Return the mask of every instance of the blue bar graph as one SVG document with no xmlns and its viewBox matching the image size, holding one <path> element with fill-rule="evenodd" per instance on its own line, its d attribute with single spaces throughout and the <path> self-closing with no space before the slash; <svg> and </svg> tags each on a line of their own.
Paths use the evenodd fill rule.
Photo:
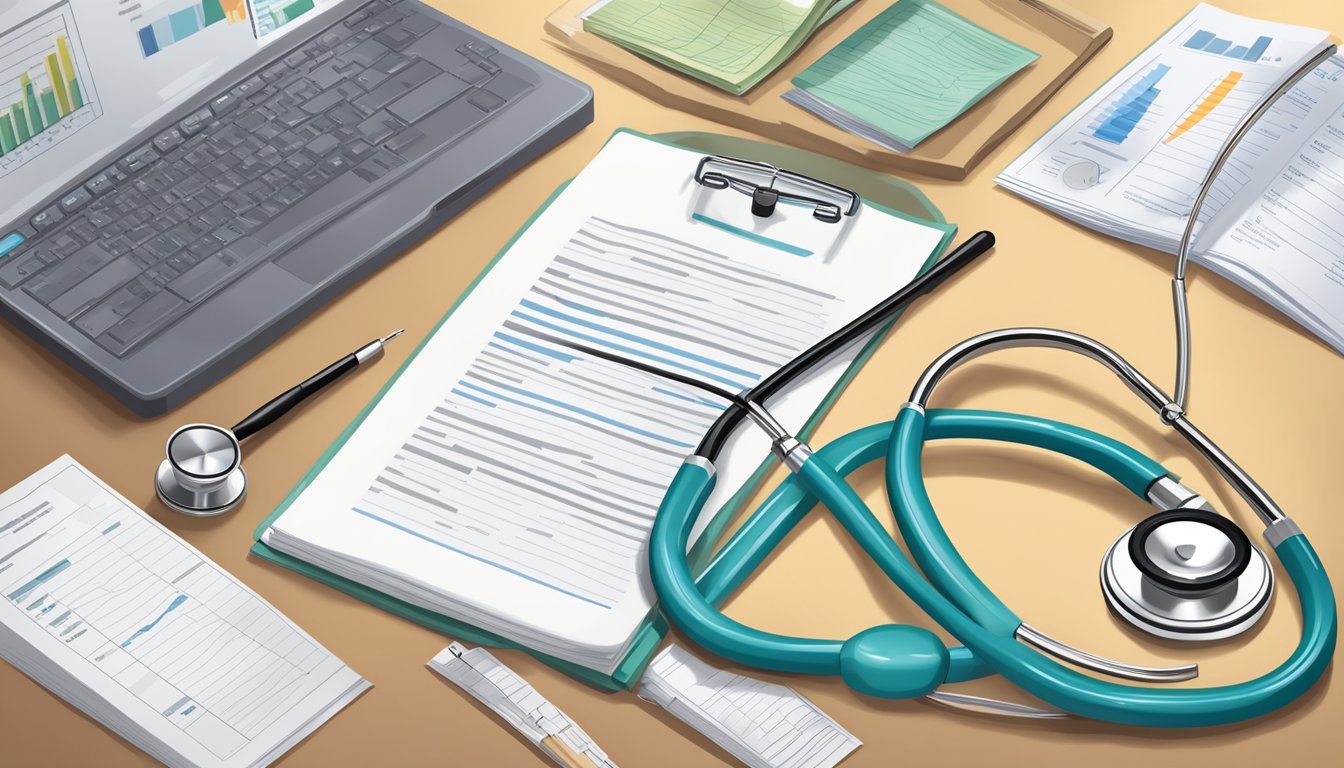
<svg viewBox="0 0 1344 768">
<path fill-rule="evenodd" d="M 187 601 L 188 597 L 184 594 L 179 594 L 174 599 L 154 620 L 139 629 L 129 638 L 121 644 L 121 648 L 126 648 L 130 646 L 134 640 L 152 630 L 171 612 Z"/>
<path fill-rule="evenodd" d="M 1218 37 L 1214 33 L 1207 30 L 1198 30 L 1185 42 L 1183 47 L 1194 50 L 1198 50 L 1238 60 L 1253 62 L 1258 62 L 1274 39 L 1269 36 L 1259 36 L 1255 42 L 1249 45 L 1234 45 L 1233 41 Z"/>
<path fill-rule="evenodd" d="M 9 599 L 17 602 L 22 599 L 33 590 L 70 566 L 71 564 L 68 559 L 64 559 L 50 567 L 18 589 L 8 595 Z"/>
<path fill-rule="evenodd" d="M 1126 89 L 1102 111 L 1093 130 L 1093 137 L 1115 144 L 1123 143 L 1146 113 L 1160 92 L 1155 86 L 1170 69 L 1169 65 L 1159 64 Z"/>
</svg>

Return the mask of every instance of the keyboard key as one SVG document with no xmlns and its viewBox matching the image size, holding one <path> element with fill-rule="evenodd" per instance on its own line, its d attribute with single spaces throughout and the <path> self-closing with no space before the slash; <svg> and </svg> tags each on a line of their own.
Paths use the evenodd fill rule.
<svg viewBox="0 0 1344 768">
<path fill-rule="evenodd" d="M 36 274 L 48 265 L 36 253 L 14 256 L 0 262 L 0 283 L 9 288 L 14 288 L 30 277 Z"/>
<path fill-rule="evenodd" d="M 98 242 L 94 242 L 52 266 L 37 278 L 28 282 L 25 289 L 44 304 L 49 304 L 89 276 L 113 261 L 115 257 L 111 254 Z"/>
<path fill-rule="evenodd" d="M 425 138 L 425 134 L 414 128 L 410 128 L 393 137 L 384 146 L 390 151 L 399 153 L 411 147 Z"/>
<path fill-rule="evenodd" d="M 361 71 L 355 78 L 356 83 L 366 90 L 370 90 L 386 80 L 389 75 L 375 68 L 371 68 Z"/>
<path fill-rule="evenodd" d="M 399 25 L 394 25 L 376 34 L 374 39 L 393 51 L 401 51 L 417 39 L 417 35 Z"/>
<path fill-rule="evenodd" d="M 329 50 L 341 43 L 344 39 L 342 36 L 334 32 L 327 32 L 318 38 L 314 43 L 319 47 L 325 50 Z"/>
<path fill-rule="evenodd" d="M 92 338 L 96 338 L 129 314 L 152 294 L 139 278 L 118 289 L 76 319 L 74 325 Z"/>
<path fill-rule="evenodd" d="M 493 93 L 484 89 L 477 89 L 468 98 L 468 102 L 487 113 L 493 112 L 501 107 L 506 103 L 504 99 Z"/>
<path fill-rule="evenodd" d="M 357 128 L 360 135 L 368 142 L 372 144 L 380 143 L 392 135 L 403 126 L 386 112 L 378 112 L 360 124 Z"/>
<path fill-rule="evenodd" d="M 217 239 L 225 245 L 227 245 L 240 238 L 245 234 L 237 228 L 230 222 L 218 228 L 211 233 L 213 237 Z"/>
<path fill-rule="evenodd" d="M 190 137 L 202 132 L 212 117 L 212 113 L 207 109 L 203 109 L 193 114 L 185 119 L 178 125 L 178 129 L 185 136 Z"/>
<path fill-rule="evenodd" d="M 361 160 L 367 156 L 373 151 L 373 147 L 368 143 L 362 140 L 357 140 L 344 147 L 343 151 L 351 159 L 357 161 Z"/>
<path fill-rule="evenodd" d="M 165 291 L 156 294 L 136 308 L 128 315 L 98 338 L 98 342 L 114 354 L 122 355 L 137 343 L 164 326 L 188 305 L 174 294 Z"/>
<path fill-rule="evenodd" d="M 320 89 L 326 90 L 331 88 L 344 79 L 345 75 L 337 70 L 334 62 L 328 61 L 328 62 L 315 68 L 306 75 L 307 79 Z"/>
<path fill-rule="evenodd" d="M 262 90 L 266 82 L 259 76 L 254 75 L 238 85 L 231 92 L 234 96 L 245 98 Z"/>
<path fill-rule="evenodd" d="M 431 112 L 460 95 L 470 87 L 466 83 L 446 72 L 438 75 L 388 106 L 388 112 L 409 124 L 413 124 Z"/>
<path fill-rule="evenodd" d="M 239 97 L 232 94 L 224 94 L 211 101 L 209 106 L 213 114 L 218 117 L 225 115 L 233 111 L 238 105 L 240 101 Z"/>
<path fill-rule="evenodd" d="M 348 104 L 339 104 L 327 114 L 327 118 L 331 120 L 335 125 L 344 126 L 353 126 L 363 121 L 364 115 L 352 106 Z"/>
<path fill-rule="evenodd" d="M 42 212 L 37 214 L 30 219 L 30 223 L 33 228 L 39 232 L 44 232 L 50 229 L 65 218 L 65 214 L 60 211 L 58 207 L 53 206 Z"/>
<path fill-rule="evenodd" d="M 219 253 L 205 259 L 167 285 L 168 290 L 188 301 L 196 301 L 229 278 L 240 274 L 261 260 L 268 251 L 261 243 L 247 236 L 231 244 Z"/>
<path fill-rule="evenodd" d="M 25 237 L 17 232 L 11 232 L 0 239 L 0 258 L 6 257 L 17 249 L 26 241 Z"/>
<path fill-rule="evenodd" d="M 246 132 L 251 132 L 263 125 L 267 122 L 267 118 L 259 112 L 253 111 L 239 118 L 235 123 L 238 128 Z"/>
<path fill-rule="evenodd" d="M 316 96 L 302 105 L 301 109 L 309 115 L 318 115 L 324 113 L 337 105 L 345 101 L 344 97 L 338 92 L 333 90 L 331 91 L 326 91 Z"/>
<path fill-rule="evenodd" d="M 156 137 L 153 141 L 155 148 L 161 153 L 166 153 L 183 143 L 186 138 L 175 127 Z"/>
<path fill-rule="evenodd" d="M 369 110 L 378 110 L 439 74 L 440 70 L 428 61 L 419 60 L 406 69 L 392 76 L 355 102 L 356 106 Z"/>
<path fill-rule="evenodd" d="M 125 157 L 116 165 L 128 174 L 135 174 L 143 170 L 158 159 L 158 154 L 151 146 L 145 146 Z"/>
<path fill-rule="evenodd" d="M 115 188 L 115 183 L 112 177 L 106 172 L 102 172 L 90 179 L 84 186 L 87 191 L 94 195 L 101 195 Z"/>
<path fill-rule="evenodd" d="M 421 37 L 440 26 L 439 22 L 417 13 L 412 13 L 403 19 L 400 25 L 417 36 Z"/>
<path fill-rule="evenodd" d="M 82 309 L 98 301 L 129 280 L 139 275 L 141 271 L 141 267 L 125 256 L 113 261 L 103 268 L 67 291 L 49 305 L 50 310 L 64 317 L 69 318 Z"/>
<path fill-rule="evenodd" d="M 497 49 L 481 40 L 472 40 L 463 45 L 458 51 L 465 54 L 469 53 L 473 53 L 483 58 L 488 58 L 499 52 Z"/>
<path fill-rule="evenodd" d="M 282 62 L 288 67 L 293 69 L 304 64 L 307 58 L 307 54 L 301 49 L 287 55 Z"/>
<path fill-rule="evenodd" d="M 62 197 L 59 204 L 63 211 L 70 213 L 80 209 L 92 201 L 93 197 L 86 189 L 79 188 Z"/>
<path fill-rule="evenodd" d="M 99 229 L 105 228 L 118 220 L 113 214 L 107 211 L 100 210 L 90 212 L 87 218 L 88 223 Z"/>
<path fill-rule="evenodd" d="M 399 53 L 391 53 L 374 64 L 374 69 L 385 74 L 395 74 L 409 67 L 412 63 L 412 59 Z"/>
<path fill-rule="evenodd" d="M 320 158 L 324 157 L 338 148 L 339 144 L 338 140 L 334 137 L 328 134 L 324 134 L 317 137 L 306 146 L 304 149 L 315 157 Z"/>
<path fill-rule="evenodd" d="M 480 85 L 489 77 L 488 73 L 476 62 L 469 61 L 456 67 L 451 70 L 452 74 L 470 84 L 475 85 Z"/>
</svg>

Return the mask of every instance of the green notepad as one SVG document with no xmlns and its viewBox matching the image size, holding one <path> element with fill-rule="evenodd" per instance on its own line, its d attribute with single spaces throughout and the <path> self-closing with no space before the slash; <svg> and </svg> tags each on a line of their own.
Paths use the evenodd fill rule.
<svg viewBox="0 0 1344 768">
<path fill-rule="evenodd" d="M 1039 54 L 988 31 L 931 0 L 903 0 L 888 8 L 791 81 L 797 88 L 783 97 L 845 129 L 894 150 L 907 151 L 955 119 L 1013 75 L 1039 58 Z"/>
<path fill-rule="evenodd" d="M 611 0 L 584 17 L 584 29 L 641 55 L 734 94 L 744 94 L 792 55 L 816 30 L 855 0 Z"/>
<path fill-rule="evenodd" d="M 263 533 L 284 513 L 346 443 L 377 404 L 415 360 L 417 355 L 502 257 L 569 184 L 560 187 L 534 212 L 448 311 L 380 391 L 321 456 L 277 508 L 254 530 L 253 554 L 286 567 L 392 613 L 459 640 L 484 645 L 522 650 L 575 678 L 605 690 L 626 690 L 634 685 L 668 629 L 665 620 L 655 612 L 637 631 L 626 655 L 611 676 L 537 651 L 462 621 L 416 606 L 277 550 L 262 542 Z M 693 565 L 698 571 L 706 564 L 720 536 L 775 463 L 767 458 L 757 469 L 747 484 L 715 515 L 690 555 Z M 885 207 L 880 201 L 866 200 L 866 204 L 890 214 L 923 223 L 941 230 L 944 235 L 919 272 L 926 270 L 950 242 L 956 227 L 946 223 L 919 191 L 894 179 L 883 179 L 898 186 L 890 187 L 889 202 L 902 201 L 906 207 L 917 207 L 938 217 L 931 221 Z M 733 151 L 751 158 L 779 164 L 797 150 L 704 134 L 678 134 L 678 141 L 647 137 L 670 145 L 701 148 L 722 138 Z M 798 433 L 802 439 L 812 434 L 823 416 L 879 344 L 885 330 L 877 334 L 831 390 L 818 409 Z M 837 164 L 837 171 L 867 173 L 852 166 Z"/>
</svg>

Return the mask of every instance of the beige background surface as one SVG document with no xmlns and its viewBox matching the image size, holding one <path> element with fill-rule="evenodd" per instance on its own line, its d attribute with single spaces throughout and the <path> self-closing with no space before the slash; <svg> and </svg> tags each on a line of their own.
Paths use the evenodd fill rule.
<svg viewBox="0 0 1344 768">
<path fill-rule="evenodd" d="M 7 487 L 66 451 L 262 594 L 377 686 L 283 760 L 285 766 L 543 765 L 543 758 L 497 721 L 422 666 L 448 639 L 247 555 L 253 529 L 383 382 L 476 273 L 557 184 L 575 174 L 618 126 L 650 131 L 716 128 L 609 83 L 548 47 L 540 21 L 558 0 L 502 2 L 431 0 L 458 17 L 585 80 L 596 88 L 596 123 L 495 190 L 432 238 L 343 296 L 210 391 L 168 416 L 145 423 L 130 415 L 8 325 L 0 325 L 0 392 L 3 396 L 0 487 Z M 992 176 L 1185 11 L 1187 3 L 1075 0 L 1079 8 L 1114 24 L 1115 40 L 963 184 L 914 179 L 965 233 L 984 227 L 998 234 L 998 249 L 936 297 L 914 308 L 826 420 L 817 442 L 893 414 L 926 362 L 958 340 L 986 329 L 1027 324 L 1069 328 L 1102 339 L 1165 386 L 1173 367 L 1166 255 L 1103 239 L 1059 220 L 993 187 Z M 1281 584 L 1267 621 L 1244 637 L 1196 648 L 1149 640 L 1124 629 L 1106 611 L 1096 583 L 1097 562 L 1107 545 L 1146 510 L 1110 481 L 1051 456 L 1000 446 L 936 445 L 927 454 L 931 492 L 954 539 L 981 575 L 1029 623 L 1093 651 L 1139 663 L 1203 662 L 1201 685 L 1233 682 L 1275 667 L 1296 642 L 1300 619 L 1291 588 Z M 1244 465 L 1311 534 L 1327 567 L 1344 573 L 1344 528 L 1338 493 L 1344 359 L 1230 283 L 1195 269 L 1191 289 L 1194 329 L 1193 419 Z M 796 686 L 866 743 L 845 765 L 1165 765 L 1338 764 L 1344 702 L 1328 671 L 1322 683 L 1286 710 L 1246 725 L 1178 732 L 1140 730 L 1084 721 L 1040 724 L 956 714 L 922 702 L 883 702 L 857 697 L 835 681 L 763 675 Z M 936 404 L 1019 410 L 1069 420 L 1128 441 L 1184 476 L 1253 530 L 1251 513 L 1140 403 L 1102 368 L 1057 352 L 1011 352 L 968 366 L 940 389 Z M 168 433 L 182 422 L 231 420 L 373 335 L 404 324 L 409 340 L 390 347 L 388 359 L 342 383 L 247 447 L 251 494 L 241 509 L 219 520 L 191 520 L 168 511 L 155 500 L 150 479 Z M 843 637 L 879 622 L 923 620 L 824 514 L 814 515 L 728 607 L 730 615 L 772 631 Z M 575 719 L 623 766 L 720 765 L 729 756 L 668 716 L 627 694 L 600 694 L 516 652 L 500 655 Z M 6 665 L 0 665 L 0 762 L 7 766 L 138 766 L 148 758 Z M 1222 0 L 1229 10 L 1344 31 L 1344 5 L 1323 0 Z M 999 681 L 981 681 L 958 690 L 1014 698 L 1022 695 Z M 877 509 L 885 510 L 877 471 L 856 478 Z"/>
</svg>

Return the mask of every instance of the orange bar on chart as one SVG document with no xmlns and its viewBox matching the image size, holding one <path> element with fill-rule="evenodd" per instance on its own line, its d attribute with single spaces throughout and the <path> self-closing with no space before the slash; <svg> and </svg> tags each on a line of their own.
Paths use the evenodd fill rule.
<svg viewBox="0 0 1344 768">
<path fill-rule="evenodd" d="M 1231 71 L 1223 79 L 1199 104 L 1190 114 L 1186 116 L 1164 141 L 1164 143 L 1169 143 L 1179 136 L 1192 128 L 1208 115 L 1213 109 L 1217 107 L 1230 92 L 1242 76 L 1241 72 Z"/>
</svg>

